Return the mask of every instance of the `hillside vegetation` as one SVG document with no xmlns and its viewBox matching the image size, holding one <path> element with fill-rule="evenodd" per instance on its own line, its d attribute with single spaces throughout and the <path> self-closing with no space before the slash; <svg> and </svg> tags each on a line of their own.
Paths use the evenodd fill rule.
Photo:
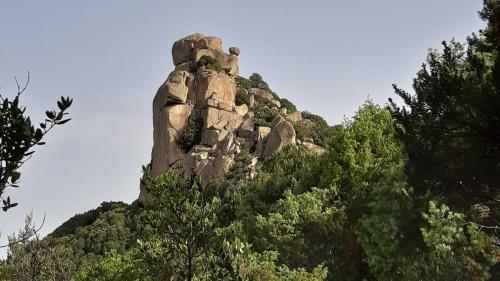
<svg viewBox="0 0 500 281">
<path fill-rule="evenodd" d="M 369 100 L 359 107 L 355 115 L 332 128 L 319 116 L 306 112 L 301 113 L 304 123 L 293 124 L 299 138 L 309 138 L 326 149 L 323 153 L 316 153 L 299 144 L 289 146 L 259 159 L 254 178 L 245 176 L 252 159 L 249 151 L 244 150 L 237 154 L 229 171 L 218 175 L 207 184 L 202 184 L 197 176 L 185 177 L 175 168 L 154 177 L 149 166 L 143 168 L 142 184 L 152 198 L 142 203 L 106 202 L 94 210 L 74 216 L 45 238 L 30 237 L 31 221 L 27 219 L 27 227 L 14 236 L 7 259 L 0 264 L 0 280 L 107 280 L 353 280 L 500 280 L 500 1 L 486 0 L 480 15 L 488 24 L 485 30 L 468 38 L 466 43 L 444 42 L 442 51 L 432 50 L 414 80 L 412 93 L 394 85 L 395 96 L 402 99 L 402 103 L 391 100 L 387 106 L 380 106 Z M 298 110 L 292 103 L 277 96 L 259 74 L 247 78 L 240 77 L 235 80 L 240 91 L 236 98 L 238 105 L 249 103 L 245 90 L 256 88 L 268 91 L 292 113 Z M 254 109 L 253 123 L 268 127 L 279 112 L 263 107 Z M 192 135 L 185 143 L 192 145 Z M 214 64 L 207 58 L 204 65 Z"/>
</svg>

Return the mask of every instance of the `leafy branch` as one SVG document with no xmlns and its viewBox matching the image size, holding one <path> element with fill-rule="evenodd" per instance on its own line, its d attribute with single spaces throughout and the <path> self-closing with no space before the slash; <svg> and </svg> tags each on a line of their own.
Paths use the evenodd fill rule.
<svg viewBox="0 0 500 281">
<path fill-rule="evenodd" d="M 5 190 L 9 187 L 18 188 L 21 175 L 19 171 L 20 167 L 31 158 L 34 152 L 33 147 L 37 145 L 44 145 L 43 137 L 56 126 L 65 124 L 72 119 L 66 118 L 67 110 L 71 105 L 73 100 L 68 97 L 62 97 L 57 103 L 58 109 L 47 110 L 45 120 L 37 126 L 33 125 L 30 117 L 26 115 L 26 107 L 20 106 L 20 98 L 27 88 L 30 81 L 30 75 L 28 71 L 27 82 L 21 87 L 16 77 L 17 91 L 15 97 L 11 100 L 7 97 L 0 96 L 0 195 L 3 205 L 2 210 L 5 211 L 17 205 L 17 203 L 12 203 L 10 197 L 4 198 Z"/>
</svg>

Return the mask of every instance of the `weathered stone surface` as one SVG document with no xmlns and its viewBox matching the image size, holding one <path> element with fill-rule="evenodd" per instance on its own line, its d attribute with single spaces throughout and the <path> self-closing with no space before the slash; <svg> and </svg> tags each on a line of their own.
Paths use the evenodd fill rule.
<svg viewBox="0 0 500 281">
<path fill-rule="evenodd" d="M 236 47 L 230 47 L 229 50 L 230 54 L 238 56 L 240 55 L 240 49 Z"/>
<path fill-rule="evenodd" d="M 168 81 L 161 86 L 164 86 L 168 96 L 167 99 L 167 103 L 185 103 L 187 98 L 188 93 L 187 80 L 189 77 L 189 73 L 185 71 L 173 71 L 169 76 Z"/>
<path fill-rule="evenodd" d="M 196 62 L 204 56 L 208 56 L 213 58 L 217 60 L 221 66 L 224 71 L 233 76 L 237 76 L 239 74 L 238 61 L 238 56 L 234 55 L 229 55 L 219 50 L 209 49 L 196 49 L 192 52 L 194 52 L 194 61 Z"/>
<path fill-rule="evenodd" d="M 207 99 L 207 106 L 208 106 L 212 107 L 217 108 L 219 103 L 216 99 Z"/>
<path fill-rule="evenodd" d="M 276 110 L 279 110 L 280 106 L 281 108 L 281 103 L 279 101 L 272 99 L 267 101 L 267 105 L 271 107 L 276 108 Z"/>
<path fill-rule="evenodd" d="M 177 144 L 179 134 L 186 125 L 192 109 L 189 105 L 173 105 L 175 106 L 164 107 L 159 113 L 154 115 L 153 123 L 154 131 L 154 144 L 152 154 L 152 174 L 157 175 L 165 171 L 174 163 L 184 158 L 184 154 Z"/>
<path fill-rule="evenodd" d="M 249 94 L 254 96 L 255 101 L 273 108 L 277 108 L 278 110 L 281 106 L 281 104 L 279 101 L 275 100 L 272 94 L 264 90 L 257 88 L 253 88 L 249 90 Z"/>
<path fill-rule="evenodd" d="M 238 115 L 243 117 L 244 116 L 248 113 L 248 109 L 249 110 L 247 105 L 245 104 L 241 104 L 243 105 L 236 106 L 235 110 Z"/>
<path fill-rule="evenodd" d="M 295 145 L 296 141 L 295 139 L 296 135 L 295 131 L 292 124 L 279 115 L 275 117 L 272 123 L 272 127 L 271 131 L 268 136 L 265 148 L 263 155 L 267 156 L 276 151 L 281 150 L 285 146 L 289 144 Z"/>
<path fill-rule="evenodd" d="M 191 164 L 191 172 L 199 176 L 203 185 L 205 185 L 214 177 L 219 173 L 226 173 L 229 169 L 232 163 L 234 156 L 230 155 L 224 155 L 220 154 L 212 158 L 208 157 L 207 159 L 198 159 L 194 156 L 190 157 Z"/>
<path fill-rule="evenodd" d="M 189 62 L 182 63 L 178 65 L 176 65 L 174 71 L 186 71 L 190 72 L 191 70 L 191 68 L 192 62 L 188 61 Z"/>
<path fill-rule="evenodd" d="M 172 52 L 173 62 L 175 66 L 192 60 L 192 54 L 194 47 L 197 42 L 206 37 L 200 33 L 195 33 L 179 40 L 174 43 L 172 48 Z"/>
<path fill-rule="evenodd" d="M 255 133 L 256 150 L 255 151 L 256 156 L 258 157 L 262 156 L 262 155 L 264 151 L 266 138 L 271 131 L 271 128 L 267 127 L 258 127 Z"/>
<path fill-rule="evenodd" d="M 220 129 L 223 128 L 230 131 L 234 131 L 240 126 L 242 121 L 242 117 L 237 114 L 238 113 L 218 109 L 216 108 L 208 107 L 203 109 L 201 115 L 204 122 L 204 129 L 210 128 L 212 127 Z"/>
<path fill-rule="evenodd" d="M 302 119 L 300 112 L 288 114 L 286 120 L 279 116 L 274 119 L 271 127 L 260 127 L 255 129 L 252 119 L 254 115 L 252 108 L 258 103 L 279 111 L 283 116 L 287 114 L 286 108 L 282 108 L 280 101 L 273 98 L 273 94 L 261 89 L 255 88 L 248 90 L 249 104 L 235 105 L 236 88 L 235 79 L 239 72 L 238 62 L 240 51 L 237 47 L 229 47 L 229 53 L 223 52 L 221 39 L 216 37 L 207 37 L 200 33 L 196 33 L 176 41 L 171 49 L 175 68 L 158 90 L 153 102 L 153 111 L 154 143 L 152 153 L 152 165 L 153 175 L 157 175 L 169 169 L 177 162 L 182 162 L 186 175 L 199 175 L 204 186 L 219 173 L 226 173 L 234 161 L 234 157 L 244 148 L 250 150 L 255 147 L 251 164 L 246 167 L 247 173 L 242 178 L 251 178 L 255 176 L 258 161 L 257 157 L 266 156 L 288 144 L 302 143 L 304 147 L 321 154 L 325 149 L 316 145 L 309 139 L 296 140 L 294 129 L 290 122 L 300 122 L 305 125 L 310 120 Z M 193 110 L 201 113 L 202 131 L 201 142 L 185 153 L 180 148 L 177 142 L 188 122 L 189 117 Z M 197 66 L 197 61 L 204 56 L 209 56 L 220 62 L 223 71 L 218 72 Z M 140 200 L 146 200 L 148 195 L 143 186 L 141 186 Z"/>
<path fill-rule="evenodd" d="M 260 103 L 266 104 L 268 101 L 273 100 L 273 95 L 270 93 L 264 90 L 257 88 L 252 88 L 248 91 L 250 95 L 254 95 L 255 101 L 259 102 Z"/>
<path fill-rule="evenodd" d="M 223 101 L 221 101 L 220 103 L 219 101 L 217 108 L 221 110 L 229 111 L 233 111 L 233 106 Z"/>
<path fill-rule="evenodd" d="M 222 42 L 220 38 L 216 37 L 206 37 L 197 41 L 194 45 L 195 49 L 211 49 L 216 50 L 222 52 Z"/>
<path fill-rule="evenodd" d="M 302 115 L 300 111 L 295 111 L 295 112 L 288 114 L 287 117 L 288 120 L 294 123 L 300 121 L 298 120 L 302 120 Z"/>
<path fill-rule="evenodd" d="M 227 135 L 221 142 L 219 146 L 219 149 L 220 153 L 224 154 L 228 154 L 234 142 L 234 138 L 233 134 L 227 134 Z"/>
<path fill-rule="evenodd" d="M 201 144 L 206 145 L 212 146 L 217 144 L 220 140 L 219 135 L 220 137 L 220 130 L 216 129 L 207 129 L 202 132 L 202 135 Z"/>
<path fill-rule="evenodd" d="M 252 108 L 255 106 L 255 95 L 250 93 L 248 93 L 249 95 L 249 107 Z"/>
<path fill-rule="evenodd" d="M 305 142 L 305 141 L 301 144 L 311 151 L 318 154 L 322 154 L 326 152 L 326 149 L 318 145 L 309 142 Z"/>
<path fill-rule="evenodd" d="M 196 107 L 202 108 L 205 107 L 209 98 L 217 100 L 219 103 L 224 102 L 231 106 L 234 106 L 236 87 L 234 81 L 234 79 L 224 73 L 219 73 L 212 72 L 208 73 L 203 73 L 198 75 L 195 83 L 197 90 L 197 96 Z"/>
<path fill-rule="evenodd" d="M 253 134 L 254 129 L 254 125 L 251 119 L 250 118 L 246 118 L 242 123 L 239 129 L 238 130 L 238 136 L 242 137 L 243 138 L 248 138 L 252 136 Z"/>
</svg>

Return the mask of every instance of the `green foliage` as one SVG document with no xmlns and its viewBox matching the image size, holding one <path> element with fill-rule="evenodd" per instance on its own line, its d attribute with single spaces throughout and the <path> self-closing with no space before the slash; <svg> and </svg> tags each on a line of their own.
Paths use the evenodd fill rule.
<svg viewBox="0 0 500 281">
<path fill-rule="evenodd" d="M 165 276 L 170 276 L 171 272 L 167 271 L 173 266 L 170 264 L 165 264 L 161 250 L 158 246 L 158 243 L 151 242 L 145 243 L 140 242 L 138 246 L 123 254 L 119 254 L 115 251 L 111 251 L 104 259 L 100 260 L 96 263 L 83 267 L 75 274 L 74 281 L 113 281 L 117 280 L 124 281 L 158 281 L 165 280 Z"/>
<path fill-rule="evenodd" d="M 331 129 L 321 117 L 305 112 L 297 130 L 298 136 L 314 138 L 315 142 L 326 146 L 325 154 L 317 155 L 300 146 L 286 146 L 280 151 L 259 159 L 256 178 L 250 179 L 244 177 L 252 157 L 246 150 L 237 155 L 231 169 L 203 187 L 197 179 L 181 177 L 182 172 L 174 169 L 153 179 L 146 168 L 143 182 L 152 196 L 143 209 L 136 202 L 132 205 L 110 203 L 71 219 L 44 240 L 25 248 L 23 243 L 12 244 L 8 259 L 0 263 L 0 273 L 18 280 L 29 280 L 26 274 L 34 272 L 62 272 L 55 280 L 86 280 L 432 280 L 489 280 L 497 280 L 492 269 L 499 252 L 498 223 L 499 142 L 498 138 L 499 78 L 498 47 L 496 42 L 498 1 L 486 0 L 482 16 L 489 21 L 484 35 L 470 37 L 467 49 L 456 43 L 446 44 L 443 53 L 430 52 L 428 63 L 416 76 L 414 96 L 395 88 L 408 109 L 400 108 L 394 103 L 387 109 L 367 101 L 352 118 Z M 256 87 L 271 91 L 260 75 L 254 73 L 249 79 L 236 78 L 240 90 Z M 278 112 L 256 106 L 254 121 L 257 126 L 269 125 Z M 193 128 L 185 143 L 191 143 L 198 131 L 193 117 Z M 56 262 L 49 263 L 36 247 L 53 256 Z"/>
<path fill-rule="evenodd" d="M 310 269 L 314 269 L 319 264 L 331 259 L 332 237 L 341 231 L 345 218 L 344 208 L 338 198 L 334 189 L 321 189 L 314 188 L 310 191 L 295 196 L 290 190 L 286 190 L 283 198 L 272 205 L 271 210 L 266 216 L 257 215 L 256 219 L 255 232 L 258 239 L 255 244 L 257 248 L 277 250 L 280 254 L 281 259 L 285 264 L 296 265 Z"/>
<path fill-rule="evenodd" d="M 2 210 L 6 211 L 11 208 L 17 206 L 17 203 L 12 202 L 10 197 L 4 198 L 4 193 L 7 187 L 18 187 L 19 182 L 21 175 L 18 169 L 30 158 L 34 152 L 33 147 L 37 145 L 44 145 L 43 138 L 53 127 L 67 123 L 70 119 L 64 118 L 68 113 L 65 111 L 72 105 L 72 99 L 63 97 L 57 103 L 59 110 L 50 110 L 46 112 L 47 118 L 38 127 L 32 124 L 30 117 L 26 115 L 26 108 L 20 105 L 20 97 L 27 87 L 30 77 L 28 72 L 28 77 L 26 85 L 21 89 L 18 83 L 18 91 L 13 100 L 0 95 L 1 106 L 0 104 L 0 198 L 3 204 Z"/>
<path fill-rule="evenodd" d="M 480 13 L 481 18 L 489 23 L 483 33 L 488 41 L 488 42 L 492 44 L 498 51 L 500 47 L 499 41 L 500 35 L 500 1 L 496 0 L 483 0 L 484 4 L 484 8 Z"/>
<path fill-rule="evenodd" d="M 240 88 L 248 90 L 252 88 L 252 86 L 251 82 L 247 79 L 243 77 L 239 76 L 235 78 L 235 82 L 237 87 Z"/>
<path fill-rule="evenodd" d="M 274 281 L 287 280 L 314 281 L 325 280 L 327 275 L 326 269 L 321 265 L 317 266 L 313 271 L 309 273 L 304 268 L 292 269 L 285 265 L 277 265 L 278 256 L 279 256 L 277 252 L 270 252 L 256 253 L 251 250 L 251 245 L 247 243 L 242 242 L 237 238 L 231 243 L 225 240 L 224 245 L 224 252 L 230 258 L 232 270 L 236 273 L 231 280 L 257 280 L 266 281 L 270 280 Z"/>
<path fill-rule="evenodd" d="M 317 144 L 321 146 L 326 146 L 326 141 L 331 134 L 332 130 L 325 120 L 321 117 L 305 111 L 301 113 L 303 119 L 293 124 L 298 139 L 310 138 Z"/>
<path fill-rule="evenodd" d="M 496 255 L 500 250 L 492 244 L 490 239 L 485 233 L 481 231 L 478 225 L 467 221 L 465 215 L 451 211 L 448 206 L 444 205 L 438 206 L 434 201 L 430 201 L 428 211 L 422 215 L 426 223 L 421 229 L 424 241 L 428 249 L 426 267 L 428 278 L 437 278 L 443 280 L 488 280 L 489 276 L 489 266 L 493 265 L 496 261 Z"/>
<path fill-rule="evenodd" d="M 253 122 L 256 128 L 262 126 L 266 127 L 270 127 L 273 120 L 279 113 L 277 110 L 268 107 L 261 104 L 256 104 L 253 110 L 254 113 Z"/>
<path fill-rule="evenodd" d="M 1 269 L 2 274 L 0 280 L 11 281 L 51 281 L 70 280 L 75 267 L 72 262 L 73 254 L 71 250 L 61 245 L 54 247 L 50 247 L 47 242 L 41 239 L 37 230 L 32 220 L 32 214 L 28 214 L 25 221 L 25 227 L 16 235 L 9 237 L 9 249 L 7 255 L 7 259 Z"/>
<path fill-rule="evenodd" d="M 203 120 L 200 111 L 196 110 L 191 113 L 189 117 L 187 126 L 183 129 L 178 140 L 178 144 L 183 151 L 187 152 L 195 145 L 200 143 L 203 126 Z"/>
<path fill-rule="evenodd" d="M 50 235 L 51 237 L 56 238 L 76 233 L 77 228 L 82 227 L 88 226 L 94 223 L 98 217 L 102 214 L 115 209 L 120 208 L 126 208 L 129 206 L 122 202 L 103 202 L 98 208 L 88 211 L 82 214 L 75 215 L 55 229 Z"/>
<path fill-rule="evenodd" d="M 251 88 L 258 88 L 266 91 L 272 94 L 273 95 L 273 99 L 278 100 L 280 100 L 279 96 L 269 88 L 268 83 L 264 81 L 261 75 L 257 73 L 253 73 L 249 78 L 248 81 L 250 82 Z"/>
<path fill-rule="evenodd" d="M 176 267 L 172 268 L 174 276 L 187 280 L 192 280 L 197 276 L 202 276 L 211 270 L 213 264 L 219 261 L 214 249 L 214 232 L 218 225 L 217 213 L 221 204 L 219 198 L 205 195 L 199 182 L 179 177 L 173 172 L 168 172 L 155 178 L 150 177 L 149 173 L 146 169 L 144 177 L 148 182 L 147 189 L 153 196 L 152 202 L 147 202 L 148 211 L 145 222 L 156 230 L 154 237 L 160 242 L 162 247 L 169 256 L 168 260 L 176 260 Z"/>
<path fill-rule="evenodd" d="M 222 67 L 219 61 L 216 59 L 210 56 L 204 55 L 198 60 L 197 64 L 197 68 L 202 67 L 203 67 L 207 70 L 215 71 L 216 72 L 220 72 L 222 71 Z"/>
<path fill-rule="evenodd" d="M 237 88 L 235 99 L 235 104 L 238 105 L 247 104 L 245 105 L 250 105 L 250 97 L 247 92 L 243 89 L 241 88 Z"/>
<path fill-rule="evenodd" d="M 297 109 L 295 105 L 292 102 L 285 98 L 282 98 L 278 101 L 280 101 L 281 106 L 287 109 L 287 113 L 289 114 L 297 111 Z"/>
</svg>

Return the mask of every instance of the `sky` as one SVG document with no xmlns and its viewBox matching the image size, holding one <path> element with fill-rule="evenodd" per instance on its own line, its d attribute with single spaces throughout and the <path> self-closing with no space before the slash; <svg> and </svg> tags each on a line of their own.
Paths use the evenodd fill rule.
<svg viewBox="0 0 500 281">
<path fill-rule="evenodd" d="M 30 71 L 31 80 L 22 100 L 33 120 L 43 120 L 45 110 L 55 108 L 60 95 L 74 98 L 70 112 L 71 122 L 54 129 L 46 138 L 47 145 L 38 147 L 32 159 L 22 167 L 21 188 L 7 190 L 7 194 L 18 206 L 0 215 L 0 246 L 7 243 L 7 236 L 23 227 L 25 215 L 32 210 L 37 225 L 46 217 L 41 233 L 45 235 L 74 215 L 97 207 L 104 200 L 131 202 L 138 197 L 141 166 L 149 162 L 152 145 L 152 101 L 157 89 L 173 69 L 171 47 L 175 40 L 197 32 L 222 38 L 224 50 L 232 46 L 240 47 L 240 75 L 247 77 L 254 72 L 260 73 L 275 92 L 295 103 L 300 110 L 307 110 L 322 116 L 332 125 L 350 117 L 368 97 L 381 105 L 393 96 L 392 83 L 410 91 L 412 80 L 424 61 L 429 48 L 439 48 L 442 41 L 454 38 L 463 42 L 468 35 L 485 27 L 477 15 L 483 0 L 400 0 L 260 1 L 187 1 L 90 0 L 84 1 L 42 1 L 0 0 L 0 95 L 13 96 L 16 91 L 15 76 L 22 82 Z M 0 252 L 0 257 L 5 256 L 5 249 Z"/>
</svg>

